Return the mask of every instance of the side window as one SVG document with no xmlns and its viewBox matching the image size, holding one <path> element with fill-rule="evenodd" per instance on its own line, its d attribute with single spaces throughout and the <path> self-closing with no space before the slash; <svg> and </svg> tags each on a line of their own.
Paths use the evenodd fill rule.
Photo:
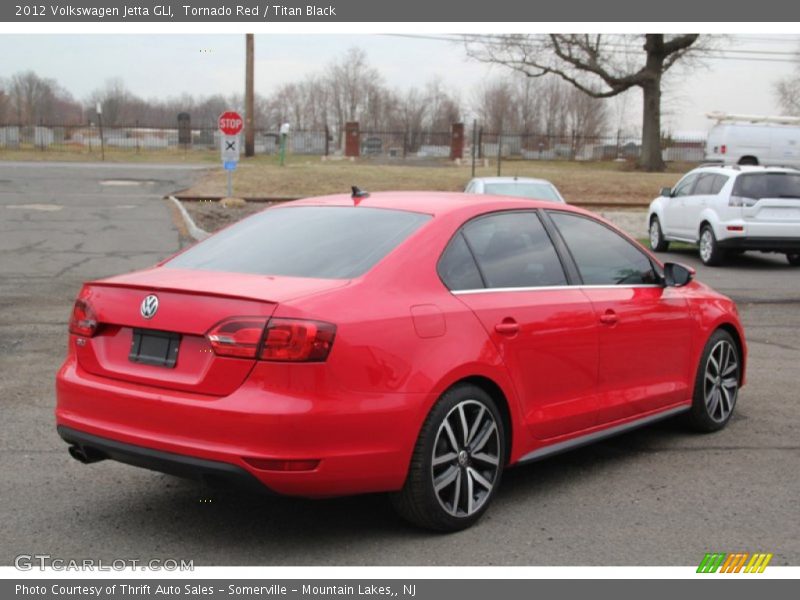
<svg viewBox="0 0 800 600">
<path fill-rule="evenodd" d="M 692 193 L 692 189 L 697 178 L 697 174 L 690 174 L 680 181 L 678 185 L 674 188 L 672 196 L 674 197 L 678 197 L 690 195 Z"/>
<path fill-rule="evenodd" d="M 450 243 L 443 254 L 438 265 L 438 272 L 445 285 L 452 291 L 474 289 L 480 289 L 484 287 L 481 276 L 473 257 L 464 239 L 463 235 L 460 231 Z"/>
<path fill-rule="evenodd" d="M 716 195 L 720 193 L 722 189 L 728 181 L 730 177 L 723 175 L 718 175 L 720 174 L 714 176 L 714 181 L 710 194 Z"/>
<path fill-rule="evenodd" d="M 566 277 L 554 247 L 538 215 L 533 212 L 503 212 L 476 219 L 466 224 L 462 232 L 473 253 L 488 288 L 529 287 L 567 285 Z"/>
<path fill-rule="evenodd" d="M 656 284 L 659 280 L 648 257 L 628 241 L 607 227 L 591 219 L 561 212 L 549 212 L 565 241 L 577 265 L 584 284 L 589 285 Z"/>
<path fill-rule="evenodd" d="M 712 191 L 716 175 L 709 173 L 701 173 L 697 178 L 696 183 L 693 190 L 692 195 L 709 195 L 713 193 Z"/>
</svg>

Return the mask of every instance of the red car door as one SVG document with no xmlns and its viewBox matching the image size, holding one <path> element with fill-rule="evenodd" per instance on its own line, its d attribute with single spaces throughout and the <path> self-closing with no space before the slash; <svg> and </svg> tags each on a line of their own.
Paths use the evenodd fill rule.
<svg viewBox="0 0 800 600">
<path fill-rule="evenodd" d="M 578 286 L 569 286 L 560 260 L 538 215 L 533 210 L 495 213 L 470 221 L 451 242 L 440 263 L 440 274 L 447 285 L 478 317 L 503 358 L 522 401 L 526 424 L 534 438 L 545 439 L 580 431 L 596 424 L 598 404 L 596 393 L 598 353 L 598 330 L 596 318 L 590 302 Z"/>
<path fill-rule="evenodd" d="M 583 280 L 583 290 L 592 303 L 599 327 L 599 359 L 598 392 L 601 396 L 600 422 L 605 423 L 660 409 L 689 400 L 692 393 L 692 377 L 689 352 L 693 327 L 693 318 L 680 288 L 663 287 L 648 256 L 630 242 L 607 226 L 587 217 L 552 211 L 550 215 L 567 245 Z"/>
</svg>

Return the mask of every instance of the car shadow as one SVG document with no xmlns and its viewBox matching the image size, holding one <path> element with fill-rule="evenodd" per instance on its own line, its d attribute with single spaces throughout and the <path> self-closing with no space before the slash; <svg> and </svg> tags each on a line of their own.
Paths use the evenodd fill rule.
<svg viewBox="0 0 800 600">
<path fill-rule="evenodd" d="M 222 491 L 194 482 L 159 474 L 145 481 L 144 488 L 125 492 L 125 520 L 139 525 L 125 534 L 132 546 L 138 548 L 154 537 L 180 541 L 189 552 L 195 545 L 204 550 L 195 555 L 197 564 L 219 564 L 319 564 L 330 561 L 337 548 L 369 545 L 393 540 L 397 542 L 429 539 L 435 534 L 409 526 L 393 512 L 386 493 L 317 500 L 284 497 L 233 490 Z M 494 518 L 502 518 L 503 506 L 524 502 L 534 509 L 538 501 L 551 501 L 574 484 L 575 480 L 623 461 L 635 461 L 641 452 L 652 452 L 663 446 L 673 446 L 684 436 L 691 437 L 681 422 L 669 420 L 535 463 L 507 469 L 493 507 L 477 527 L 457 535 L 479 535 L 480 525 Z M 99 531 L 111 526 L 120 518 L 118 503 L 96 505 L 92 523 Z M 213 540 L 218 551 L 211 556 L 203 540 Z M 375 565 L 381 562 L 381 553 L 375 553 Z"/>
<path fill-rule="evenodd" d="M 698 268 L 707 269 L 713 268 L 717 269 L 734 268 L 746 270 L 771 271 L 785 271 L 797 269 L 787 262 L 783 254 L 777 253 L 746 252 L 739 254 L 729 254 L 722 265 L 715 267 L 706 267 L 700 260 L 697 254 L 697 250 L 692 248 L 677 248 L 658 255 L 663 262 L 682 262 Z"/>
</svg>

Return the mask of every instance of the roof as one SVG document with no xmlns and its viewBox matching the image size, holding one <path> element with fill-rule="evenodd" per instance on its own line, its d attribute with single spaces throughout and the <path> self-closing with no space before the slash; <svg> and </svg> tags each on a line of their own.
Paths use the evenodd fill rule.
<svg viewBox="0 0 800 600">
<path fill-rule="evenodd" d="M 481 177 L 475 178 L 471 181 L 481 181 L 485 183 L 528 183 L 545 184 L 554 185 L 549 181 L 544 179 L 524 177 L 513 177 L 505 176 L 503 177 Z"/>
<path fill-rule="evenodd" d="M 723 165 L 707 164 L 699 166 L 696 170 L 702 169 L 703 171 L 735 176 L 747 173 L 762 173 L 766 172 L 781 173 L 795 173 L 799 172 L 797 168 L 792 167 L 761 165 Z"/>
<path fill-rule="evenodd" d="M 436 216 L 460 212 L 478 214 L 485 212 L 499 210 L 543 208 L 553 209 L 555 205 L 562 209 L 565 205 L 560 204 L 554 205 L 553 201 L 536 200 L 506 196 L 469 194 L 461 192 L 394 191 L 393 191 L 371 193 L 368 197 L 355 200 L 348 194 L 313 197 L 287 203 L 280 206 L 342 206 L 404 210 L 429 214 Z"/>
</svg>

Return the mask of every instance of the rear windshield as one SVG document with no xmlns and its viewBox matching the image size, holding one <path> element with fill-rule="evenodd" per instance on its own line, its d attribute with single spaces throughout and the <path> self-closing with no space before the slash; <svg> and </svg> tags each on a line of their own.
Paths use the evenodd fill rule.
<svg viewBox="0 0 800 600">
<path fill-rule="evenodd" d="M 766 198 L 800 198 L 800 173 L 772 173 L 743 174 L 736 181 L 733 191 L 734 196 L 757 199 Z"/>
<path fill-rule="evenodd" d="M 548 184 L 532 183 L 487 183 L 485 186 L 485 193 L 490 194 L 503 195 L 560 202 L 561 201 L 552 186 Z"/>
<path fill-rule="evenodd" d="M 173 268 L 315 278 L 346 279 L 357 277 L 365 273 L 431 217 L 421 213 L 373 208 L 298 206 L 263 211 L 232 226 L 172 259 L 165 266 Z"/>
</svg>

